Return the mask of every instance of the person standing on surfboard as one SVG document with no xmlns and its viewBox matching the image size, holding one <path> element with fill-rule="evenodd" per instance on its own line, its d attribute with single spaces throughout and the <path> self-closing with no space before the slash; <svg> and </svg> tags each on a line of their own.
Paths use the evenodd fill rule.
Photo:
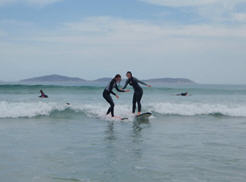
<svg viewBox="0 0 246 182">
<path fill-rule="evenodd" d="M 141 101 L 143 94 L 143 90 L 141 86 L 140 87 L 139 83 L 144 85 L 148 87 L 151 87 L 151 85 L 149 85 L 143 82 L 138 80 L 137 78 L 133 77 L 131 72 L 129 70 L 126 74 L 126 75 L 128 79 L 126 81 L 125 86 L 121 89 L 125 89 L 126 88 L 128 84 L 132 86 L 134 90 L 133 98 L 132 105 L 133 103 L 132 109 L 132 113 L 135 114 L 136 108 L 136 104 L 138 104 L 138 115 L 142 114 L 141 113 Z"/>
<path fill-rule="evenodd" d="M 106 114 L 107 114 L 107 115 L 111 113 L 111 116 L 114 117 L 115 117 L 114 114 L 114 103 L 112 98 L 110 94 L 113 94 L 118 100 L 119 96 L 113 92 L 114 87 L 118 92 L 129 92 L 129 90 L 119 89 L 117 83 L 120 83 L 121 79 L 121 75 L 119 74 L 117 74 L 110 82 L 106 88 L 104 89 L 103 94 L 104 99 L 110 104 L 110 106 Z"/>
</svg>

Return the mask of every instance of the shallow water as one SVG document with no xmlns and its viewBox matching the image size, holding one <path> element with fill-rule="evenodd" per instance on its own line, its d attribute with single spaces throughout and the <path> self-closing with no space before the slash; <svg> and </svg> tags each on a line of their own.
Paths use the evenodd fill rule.
<svg viewBox="0 0 246 182">
<path fill-rule="evenodd" d="M 138 181 L 145 182 L 153 181 L 160 182 L 164 181 L 183 182 L 199 181 L 228 182 L 235 181 L 244 182 L 246 178 L 246 144 L 245 140 L 246 134 L 246 113 L 244 109 L 246 105 L 246 92 L 244 87 L 220 87 L 202 86 L 198 88 L 159 88 L 145 89 L 145 95 L 143 99 L 143 107 L 145 111 L 152 111 L 154 115 L 149 122 L 143 122 L 135 121 L 129 113 L 131 108 L 128 104 L 131 100 L 131 94 L 120 95 L 122 100 L 117 101 L 116 114 L 123 116 L 130 116 L 129 121 L 123 121 L 112 120 L 103 116 L 108 107 L 101 98 L 101 88 L 79 87 L 49 87 L 45 88 L 50 97 L 48 100 L 41 100 L 36 97 L 40 86 L 34 87 L 0 88 L 0 177 L 1 181 L 14 182 L 58 182 L 62 181 L 103 182 L 134 182 Z M 175 97 L 175 93 L 187 89 L 193 94 L 189 97 Z M 71 102 L 71 107 L 66 106 L 65 102 Z"/>
</svg>

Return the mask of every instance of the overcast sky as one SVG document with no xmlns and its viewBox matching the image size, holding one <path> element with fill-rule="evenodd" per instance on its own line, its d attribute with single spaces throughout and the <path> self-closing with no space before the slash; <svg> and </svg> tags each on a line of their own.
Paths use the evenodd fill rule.
<svg viewBox="0 0 246 182">
<path fill-rule="evenodd" d="M 75 76 L 90 79 L 112 76 L 117 73 L 125 74 L 130 69 L 138 78 L 171 77 L 181 77 L 188 78 L 201 83 L 221 83 L 246 84 L 246 0 L 0 0 L 0 80 L 13 81 L 30 77 L 56 73 L 69 76 Z"/>
</svg>

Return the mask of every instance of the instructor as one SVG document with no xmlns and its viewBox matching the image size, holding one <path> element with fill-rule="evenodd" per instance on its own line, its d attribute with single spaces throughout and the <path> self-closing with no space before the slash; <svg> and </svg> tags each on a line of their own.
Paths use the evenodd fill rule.
<svg viewBox="0 0 246 182">
<path fill-rule="evenodd" d="M 143 82 L 138 80 L 137 78 L 133 77 L 131 72 L 129 70 L 126 74 L 126 75 L 128 79 L 126 81 L 125 86 L 121 89 L 125 89 L 129 83 L 133 88 L 134 90 L 133 100 L 132 103 L 133 104 L 132 109 L 132 113 L 135 114 L 136 108 L 136 102 L 138 105 L 138 115 L 142 114 L 141 113 L 141 101 L 143 94 L 143 90 L 139 84 L 139 83 L 144 85 L 148 87 L 151 87 L 151 85 L 149 85 Z"/>
</svg>

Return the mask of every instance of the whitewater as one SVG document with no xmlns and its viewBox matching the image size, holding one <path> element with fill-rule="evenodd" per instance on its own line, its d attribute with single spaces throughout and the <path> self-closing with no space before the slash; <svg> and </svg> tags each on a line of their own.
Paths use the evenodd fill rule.
<svg viewBox="0 0 246 182">
<path fill-rule="evenodd" d="M 95 104 L 97 105 L 89 104 L 82 104 L 66 105 L 65 103 L 47 102 L 12 102 L 0 101 L 0 118 L 29 118 L 45 116 L 53 117 L 55 112 L 59 117 L 59 114 L 65 114 L 71 117 L 76 113 L 86 117 L 95 118 L 99 117 L 99 118 L 103 119 L 105 115 L 105 104 Z M 167 102 L 165 103 L 150 103 L 145 105 L 146 108 L 145 111 L 151 112 L 158 117 L 165 117 L 165 115 L 193 116 L 204 115 L 208 115 L 238 117 L 246 117 L 246 105 L 220 104 L 188 103 L 179 103 L 181 104 Z M 117 114 L 123 117 L 128 117 L 132 115 L 130 115 L 131 107 L 128 105 L 116 105 Z"/>
<path fill-rule="evenodd" d="M 103 89 L 102 87 L 82 87 L 49 86 L 3 85 L 0 88 L 0 118 L 29 118 L 45 116 L 53 116 L 54 112 L 57 115 L 62 114 L 66 114 L 71 116 L 75 113 L 80 114 L 85 117 L 98 118 L 105 118 L 105 110 L 107 109 L 108 105 L 101 96 Z M 208 86 L 201 86 L 197 86 L 180 88 L 176 87 L 160 88 L 146 88 L 143 99 L 143 109 L 147 112 L 153 112 L 154 117 L 165 117 L 165 115 L 187 116 L 208 115 L 238 117 L 246 117 L 246 89 L 242 86 L 234 88 L 231 86 Z M 114 98 L 116 105 L 115 112 L 122 117 L 129 117 L 131 113 L 131 103 L 132 93 L 127 94 L 120 94 L 120 99 L 118 100 Z M 39 91 L 42 87 L 50 95 L 49 99 L 38 99 Z M 175 94 L 185 91 L 189 91 L 190 96 L 186 97 L 179 97 Z"/>
</svg>

